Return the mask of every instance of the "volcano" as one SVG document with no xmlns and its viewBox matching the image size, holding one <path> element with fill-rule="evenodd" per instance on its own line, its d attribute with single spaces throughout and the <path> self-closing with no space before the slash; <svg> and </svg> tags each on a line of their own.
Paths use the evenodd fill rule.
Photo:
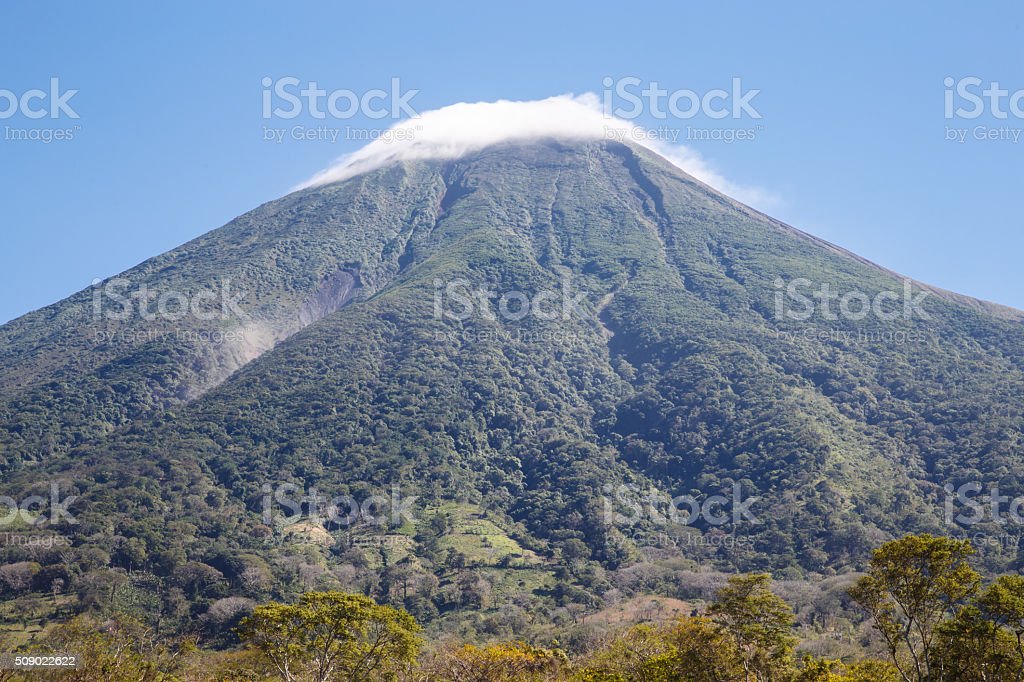
<svg viewBox="0 0 1024 682">
<path fill-rule="evenodd" d="M 1024 418 L 1024 313 L 912 281 L 731 199 L 643 146 L 586 135 L 539 135 L 526 139 L 487 140 L 446 153 L 364 155 L 346 167 L 133 269 L 0 327 L 0 492 L 17 501 L 56 490 L 72 519 L 35 502 L 17 523 L 60 532 L 71 547 L 30 551 L 45 575 L 125 570 L 200 595 L 199 567 L 220 575 L 218 595 L 290 590 L 373 575 L 393 586 L 395 568 L 442 577 L 451 566 L 473 566 L 528 589 L 549 589 L 556 574 L 586 592 L 602 581 L 578 566 L 608 572 L 670 556 L 690 567 L 773 571 L 790 577 L 855 569 L 878 542 L 906 532 L 954 533 L 948 492 L 974 481 L 1008 495 L 1024 493 L 1020 427 Z M 1018 568 L 1017 546 L 994 543 L 981 551 L 991 569 Z M 28 548 L 6 546 L 6 562 L 27 559 Z M 428 621 L 435 603 L 408 607 Z"/>
</svg>

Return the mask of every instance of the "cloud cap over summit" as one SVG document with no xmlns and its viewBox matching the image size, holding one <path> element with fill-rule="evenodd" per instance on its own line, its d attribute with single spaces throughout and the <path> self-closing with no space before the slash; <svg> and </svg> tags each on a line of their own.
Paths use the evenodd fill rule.
<svg viewBox="0 0 1024 682">
<path fill-rule="evenodd" d="M 496 144 L 548 138 L 576 140 L 607 139 L 637 143 L 659 154 L 690 175 L 723 192 L 757 207 L 766 208 L 777 202 L 776 196 L 761 189 L 737 185 L 716 172 L 701 155 L 690 147 L 650 138 L 642 127 L 604 113 L 598 96 L 592 92 L 579 95 L 566 94 L 533 101 L 462 102 L 425 112 L 418 117 L 399 122 L 361 149 L 341 157 L 331 166 L 319 172 L 295 188 L 300 189 L 342 181 L 395 162 L 428 159 L 455 159 Z"/>
</svg>

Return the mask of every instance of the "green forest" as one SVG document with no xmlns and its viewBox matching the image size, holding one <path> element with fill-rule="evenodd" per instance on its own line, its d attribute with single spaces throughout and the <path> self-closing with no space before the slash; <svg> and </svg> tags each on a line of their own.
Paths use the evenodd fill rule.
<svg viewBox="0 0 1024 682">
<path fill-rule="evenodd" d="M 83 665 L 67 679 L 326 679 L 883 680 L 1020 679 L 1015 576 L 1021 569 L 1020 527 L 991 501 L 1024 495 L 1020 426 L 1024 417 L 1024 334 L 1021 313 L 913 282 L 729 199 L 644 149 L 614 141 L 549 142 L 496 146 L 461 158 L 397 163 L 344 181 L 294 192 L 92 288 L 0 326 L 0 634 L 7 652 L 78 651 Z M 840 315 L 785 293 L 799 280 L 819 289 L 900 303 L 904 315 Z M 927 611 L 911 616 L 892 582 L 904 568 L 918 570 Z M 157 315 L 152 298 L 175 293 L 191 301 L 231 300 L 196 315 Z M 554 315 L 500 313 L 503 294 L 557 302 Z"/>
<path fill-rule="evenodd" d="M 855 643 L 839 658 L 816 654 L 809 633 L 839 622 L 821 610 L 809 629 L 788 601 L 776 594 L 769 574 L 734 574 L 688 614 L 635 613 L 617 624 L 587 625 L 585 619 L 526 638 L 505 639 L 514 632 L 492 630 L 467 641 L 453 634 L 432 638 L 396 598 L 395 605 L 382 604 L 365 595 L 336 591 L 306 591 L 291 603 L 272 602 L 223 605 L 234 625 L 226 630 L 219 649 L 204 648 L 197 636 L 163 637 L 125 611 L 78 616 L 47 630 L 30 656 L 9 661 L 26 665 L 52 657 L 70 668 L 4 673 L 4 679 L 42 679 L 125 681 L 214 680 L 492 682 L 540 681 L 591 682 L 870 682 L 1017 681 L 1024 673 L 1024 576 L 1003 574 L 988 582 L 970 565 L 974 551 L 969 541 L 920 534 L 890 541 L 874 551 L 866 572 L 857 576 L 842 595 L 859 621 Z"/>
</svg>

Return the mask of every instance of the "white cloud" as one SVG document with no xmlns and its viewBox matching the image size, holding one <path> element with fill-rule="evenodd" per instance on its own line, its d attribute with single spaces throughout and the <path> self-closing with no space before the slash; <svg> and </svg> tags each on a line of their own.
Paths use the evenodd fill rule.
<svg viewBox="0 0 1024 682">
<path fill-rule="evenodd" d="M 586 93 L 578 96 L 563 95 L 535 101 L 508 101 L 460 103 L 444 107 L 398 123 L 377 139 L 357 151 L 339 158 L 334 165 L 318 173 L 296 189 L 336 182 L 403 160 L 457 158 L 498 143 L 549 137 L 565 139 L 603 139 L 611 137 L 633 141 L 654 151 L 697 179 L 739 200 L 763 209 L 777 201 L 771 194 L 757 188 L 741 186 L 731 182 L 717 172 L 692 148 L 657 140 L 644 139 L 643 129 L 631 123 L 605 115 L 596 94 Z"/>
</svg>

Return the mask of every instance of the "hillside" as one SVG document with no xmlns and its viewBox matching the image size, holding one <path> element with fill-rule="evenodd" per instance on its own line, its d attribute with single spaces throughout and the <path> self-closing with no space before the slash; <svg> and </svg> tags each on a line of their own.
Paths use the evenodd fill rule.
<svg viewBox="0 0 1024 682">
<path fill-rule="evenodd" d="M 422 621 L 438 623 L 532 607 L 600 609 L 609 589 L 692 599 L 696 588 L 673 577 L 683 570 L 770 570 L 782 578 L 822 577 L 862 567 L 872 547 L 905 532 L 1010 534 L 990 523 L 964 529 L 944 524 L 945 486 L 977 481 L 1012 497 L 1024 491 L 1020 444 L 1024 405 L 1024 330 L 1021 313 L 915 283 L 728 199 L 645 149 L 611 141 L 549 141 L 493 146 L 459 159 L 398 162 L 346 180 L 298 191 L 122 274 L 118 290 L 88 290 L 0 327 L 0 492 L 18 500 L 59 487 L 75 523 L 38 524 L 29 530 L 61 533 L 72 548 L 4 547 L 3 564 L 34 561 L 33 588 L 46 591 L 56 579 L 74 591 L 58 610 L 123 608 L 160 615 L 166 629 L 203 616 L 214 602 L 233 596 L 283 598 L 303 589 L 344 587 L 403 605 Z M 157 301 L 167 291 L 201 303 L 179 316 L 125 305 L 109 293 L 144 289 Z M 1016 544 L 994 543 L 982 548 L 983 565 L 993 571 L 1020 568 Z M 672 496 L 684 510 L 722 496 L 698 518 L 664 519 Z M 834 299 L 807 304 L 825 285 Z"/>
</svg>

